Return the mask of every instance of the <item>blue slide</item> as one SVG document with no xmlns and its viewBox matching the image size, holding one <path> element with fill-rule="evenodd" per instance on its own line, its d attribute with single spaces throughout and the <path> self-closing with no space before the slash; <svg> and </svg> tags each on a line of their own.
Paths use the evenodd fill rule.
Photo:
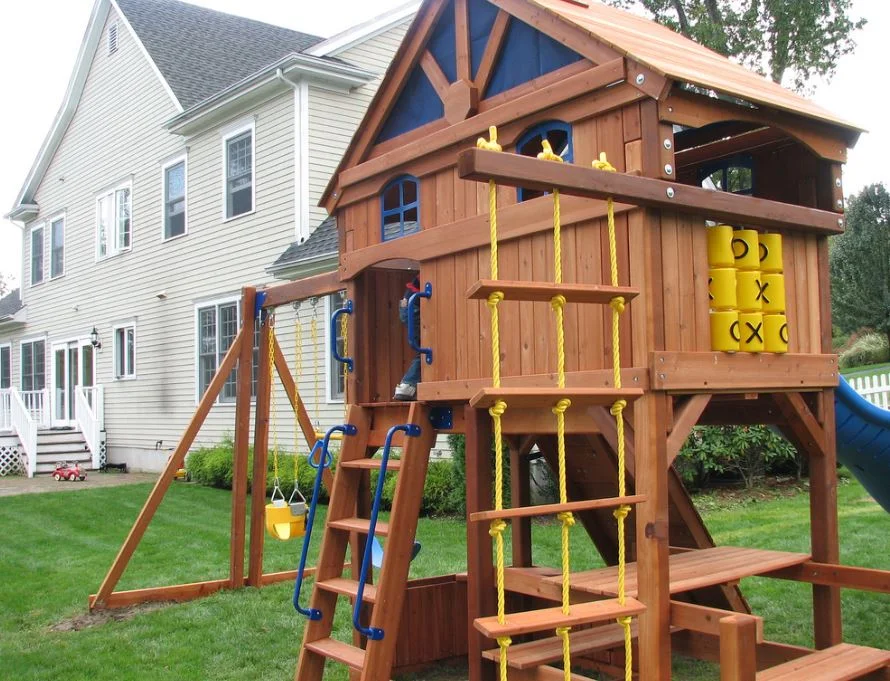
<svg viewBox="0 0 890 681">
<path fill-rule="evenodd" d="M 844 464 L 881 506 L 890 513 L 890 411 L 877 407 L 855 392 L 845 379 L 841 378 L 836 393 L 837 456 L 839 461 Z"/>
</svg>

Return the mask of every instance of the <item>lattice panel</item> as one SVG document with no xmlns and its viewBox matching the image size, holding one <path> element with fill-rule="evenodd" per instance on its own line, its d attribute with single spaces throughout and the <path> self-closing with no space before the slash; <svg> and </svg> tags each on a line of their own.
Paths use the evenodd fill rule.
<svg viewBox="0 0 890 681">
<path fill-rule="evenodd" d="M 100 436 L 101 440 L 100 442 L 99 465 L 100 471 L 106 465 L 107 461 L 107 435 L 105 431 L 102 431 Z"/>
<path fill-rule="evenodd" d="M 2 444 L 0 447 L 0 476 L 17 475 L 23 475 L 27 474 L 27 470 L 24 459 L 24 454 L 19 444 L 11 445 Z"/>
</svg>

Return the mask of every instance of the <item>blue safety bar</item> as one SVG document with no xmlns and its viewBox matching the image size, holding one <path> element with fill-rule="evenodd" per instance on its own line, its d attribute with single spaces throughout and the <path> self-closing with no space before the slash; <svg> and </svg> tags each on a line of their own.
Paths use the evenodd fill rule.
<svg viewBox="0 0 890 681">
<path fill-rule="evenodd" d="M 348 357 L 343 357 L 339 354 L 337 346 L 337 321 L 341 314 L 353 314 L 353 302 L 351 299 L 346 301 L 345 306 L 334 311 L 331 317 L 330 342 L 332 356 L 336 361 L 346 364 L 350 373 L 354 371 L 354 362 L 352 358 Z"/>
<path fill-rule="evenodd" d="M 410 346 L 418 353 L 424 355 L 428 365 L 432 363 L 433 359 L 433 352 L 431 348 L 422 347 L 414 343 L 414 338 L 419 336 L 419 330 L 415 330 L 414 326 L 415 322 L 415 316 L 412 311 L 414 305 L 419 305 L 418 298 L 431 298 L 432 292 L 432 286 L 430 282 L 427 282 L 423 290 L 412 294 L 409 298 L 407 306 L 408 332 L 408 338 Z"/>
<path fill-rule="evenodd" d="M 353 614 L 353 622 L 355 629 L 371 640 L 382 640 L 384 636 L 384 630 L 374 627 L 363 627 L 360 621 L 361 611 L 363 601 L 363 595 L 371 563 L 373 548 L 373 543 L 388 461 L 390 455 L 392 440 L 396 432 L 402 431 L 409 437 L 418 437 L 421 433 L 420 426 L 413 424 L 405 424 L 391 427 L 387 433 L 384 444 L 381 461 L 369 523 L 368 538 L 365 545 L 358 587 Z"/>
<path fill-rule="evenodd" d="M 330 467 L 333 462 L 333 456 L 329 450 L 330 439 L 333 433 L 340 432 L 347 436 L 354 436 L 357 432 L 356 426 L 349 424 L 333 426 L 327 431 L 323 440 L 316 441 L 308 458 L 308 462 L 311 468 L 316 469 L 316 473 L 313 488 L 312 497 L 306 521 L 306 529 L 302 546 L 300 560 L 295 582 L 293 600 L 294 608 L 300 613 L 306 616 L 311 620 L 320 620 L 323 612 L 314 608 L 303 609 L 299 603 L 305 568 L 320 491 L 324 469 Z M 318 462 L 312 461 L 317 452 Z"/>
</svg>

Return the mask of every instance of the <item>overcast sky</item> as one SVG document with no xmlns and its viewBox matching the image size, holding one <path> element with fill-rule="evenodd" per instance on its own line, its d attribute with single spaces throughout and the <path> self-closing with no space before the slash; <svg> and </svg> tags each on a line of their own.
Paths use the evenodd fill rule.
<svg viewBox="0 0 890 681">
<path fill-rule="evenodd" d="M 9 211 L 62 101 L 94 0 L 29 0 L 25 2 L 3 2 L 0 11 L 0 92 L 6 93 L 0 113 L 7 159 L 0 166 L 0 215 Z M 865 30 L 859 34 L 857 51 L 843 60 L 834 81 L 819 86 L 814 98 L 823 106 L 869 130 L 850 155 L 845 172 L 845 192 L 850 195 L 871 182 L 890 181 L 890 124 L 888 120 L 889 97 L 885 70 L 890 60 L 890 3 L 885 0 L 854 0 L 854 12 L 870 20 Z M 191 0 L 197 4 L 327 37 L 402 4 L 406 0 L 328 0 L 324 2 L 265 0 Z M 0 218 L 0 271 L 20 279 L 20 228 Z"/>
</svg>

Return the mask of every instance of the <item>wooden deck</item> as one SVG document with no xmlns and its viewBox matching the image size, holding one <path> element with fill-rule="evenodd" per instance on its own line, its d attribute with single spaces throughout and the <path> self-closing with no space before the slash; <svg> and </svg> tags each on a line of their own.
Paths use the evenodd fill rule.
<svg viewBox="0 0 890 681">
<path fill-rule="evenodd" d="M 742 578 L 757 575 L 807 562 L 810 558 L 809 554 L 791 553 L 736 547 L 717 547 L 670 555 L 670 593 L 674 594 L 737 581 Z M 571 586 L 573 590 L 606 597 L 617 597 L 617 567 L 611 567 L 577 573 L 571 575 Z M 632 598 L 638 595 L 637 563 L 628 563 L 626 577 L 626 594 Z M 558 575 L 542 579 L 545 584 L 559 586 L 562 578 Z"/>
</svg>

